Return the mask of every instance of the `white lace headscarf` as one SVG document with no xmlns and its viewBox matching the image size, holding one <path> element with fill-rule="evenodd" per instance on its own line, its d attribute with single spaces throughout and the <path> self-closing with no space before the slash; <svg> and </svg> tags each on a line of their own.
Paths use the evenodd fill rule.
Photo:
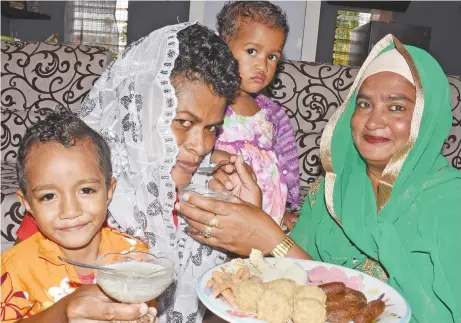
<svg viewBox="0 0 461 323">
<path fill-rule="evenodd" d="M 151 253 L 167 255 L 176 262 L 176 280 L 158 300 L 161 322 L 178 323 L 202 322 L 204 309 L 198 300 L 195 289 L 196 280 L 206 270 L 225 261 L 225 255 L 195 241 L 183 232 L 187 224 L 180 217 L 178 229 L 174 226 L 172 212 L 176 197 L 175 186 L 170 173 L 175 162 L 178 151 L 175 137 L 171 129 L 171 123 L 175 116 L 178 103 L 174 89 L 169 78 L 179 51 L 177 33 L 193 23 L 184 23 L 159 29 L 134 43 L 107 68 L 88 95 L 82 106 L 80 117 L 90 126 L 101 133 L 111 147 L 113 171 L 118 182 L 110 207 L 109 225 L 144 240 L 149 246 Z"/>
</svg>

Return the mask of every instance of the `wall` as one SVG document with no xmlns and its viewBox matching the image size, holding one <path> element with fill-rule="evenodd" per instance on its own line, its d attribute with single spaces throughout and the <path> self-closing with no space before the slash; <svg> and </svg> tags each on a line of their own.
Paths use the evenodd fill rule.
<svg viewBox="0 0 461 323">
<path fill-rule="evenodd" d="M 400 23 L 425 26 L 431 27 L 431 39 L 430 52 L 439 62 L 446 73 L 461 76 L 461 1 L 412 1 L 405 13 L 393 13 L 393 20 Z M 342 7 L 322 2 L 321 6 L 319 32 L 318 37 L 316 59 L 317 62 L 332 63 L 332 56 L 336 17 L 337 10 Z"/>
<path fill-rule="evenodd" d="M 424 25 L 432 28 L 431 33 L 430 53 L 436 58 L 446 73 L 453 75 L 461 76 L 461 1 L 412 1 L 408 9 L 405 13 L 394 13 L 393 20 L 400 23 L 416 25 Z"/>
<path fill-rule="evenodd" d="M 129 21 L 128 28 L 128 42 L 139 39 L 154 30 L 170 24 L 175 24 L 179 21 L 184 22 L 189 20 L 189 1 L 129 1 L 129 10 L 128 17 Z M 2 34 L 10 36 L 12 30 L 17 31 L 19 39 L 29 41 L 42 41 L 46 39 L 54 33 L 58 33 L 59 43 L 64 41 L 64 26 L 65 1 L 40 1 L 40 13 L 52 15 L 50 20 L 9 19 L 1 15 L 2 25 Z"/>
<path fill-rule="evenodd" d="M 144 36 L 157 29 L 180 22 L 185 22 L 189 21 L 189 11 L 190 1 L 133 1 L 129 0 L 128 17 L 127 42 L 130 43 Z"/>
<path fill-rule="evenodd" d="M 301 60 L 302 51 L 304 28 L 306 5 L 306 1 L 270 1 L 273 3 L 281 7 L 287 14 L 290 31 L 284 50 L 283 55 L 284 59 Z M 204 1 L 204 8 L 203 23 L 210 28 L 215 30 L 216 16 L 223 6 L 226 1 Z"/>
<path fill-rule="evenodd" d="M 58 33 L 58 39 L 61 43 L 64 38 L 64 23 L 65 1 L 39 1 L 40 7 L 39 12 L 45 14 L 51 15 L 51 20 L 12 19 L 9 19 L 5 17 L 1 16 L 2 24 L 2 34 L 10 36 L 12 31 L 16 31 L 19 39 L 26 41 L 44 41 L 54 33 Z M 8 33 L 5 33 L 4 27 L 9 28 Z"/>
<path fill-rule="evenodd" d="M 10 19 L 6 17 L 2 16 L 1 17 L 1 35 L 6 36 L 11 36 L 10 27 Z"/>
</svg>

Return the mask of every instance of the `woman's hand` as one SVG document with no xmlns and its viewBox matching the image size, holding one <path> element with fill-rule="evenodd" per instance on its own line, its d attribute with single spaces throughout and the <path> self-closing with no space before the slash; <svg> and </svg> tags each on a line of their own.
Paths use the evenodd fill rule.
<svg viewBox="0 0 461 323">
<path fill-rule="evenodd" d="M 65 302 L 65 313 L 67 317 L 67 322 L 72 323 L 118 322 L 130 323 L 141 322 L 156 322 L 156 309 L 148 307 L 146 303 L 138 304 L 124 304 L 112 301 L 97 285 L 86 285 L 79 288 L 61 300 Z"/>
<path fill-rule="evenodd" d="M 248 256 L 253 248 L 261 250 L 264 254 L 268 254 L 279 243 L 284 240 L 285 234 L 269 215 L 265 213 L 258 207 L 257 207 L 234 196 L 230 202 L 220 201 L 204 197 L 197 194 L 184 194 L 183 197 L 187 202 L 195 207 L 180 203 L 176 203 L 176 209 L 184 215 L 186 221 L 191 228 L 188 233 L 195 239 L 203 243 L 219 248 L 225 249 L 242 256 Z M 211 227 L 210 237 L 206 238 L 203 235 L 207 227 Z M 218 222 L 216 227 L 210 225 L 210 221 L 214 219 Z"/>
<path fill-rule="evenodd" d="M 250 166 L 245 163 L 242 156 L 232 155 L 229 158 L 229 164 L 221 167 L 213 173 L 213 179 L 209 183 L 209 187 L 213 189 L 225 189 L 244 201 L 252 204 L 260 208 L 262 207 L 262 193 L 256 181 L 256 177 L 253 172 Z"/>
</svg>

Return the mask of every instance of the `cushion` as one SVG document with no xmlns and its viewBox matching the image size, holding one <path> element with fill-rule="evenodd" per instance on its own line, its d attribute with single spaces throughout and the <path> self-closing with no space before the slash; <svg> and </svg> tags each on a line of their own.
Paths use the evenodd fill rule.
<svg viewBox="0 0 461 323">
<path fill-rule="evenodd" d="M 2 92 L 1 96 L 2 130 L 2 143 L 1 147 L 2 161 L 9 162 L 15 162 L 17 148 L 24 132 L 32 124 L 42 119 L 58 105 L 64 106 L 71 111 L 77 112 L 81 102 L 103 71 L 111 56 L 106 48 L 95 46 L 56 44 L 49 44 L 38 42 L 26 42 L 2 41 L 1 48 L 1 73 Z"/>
<path fill-rule="evenodd" d="M 15 163 L 9 163 L 1 162 L 1 208 L 2 212 L 1 229 L 2 241 L 1 239 L 2 252 L 14 244 L 16 237 L 16 232 L 20 225 L 23 218 L 25 209 L 22 206 L 18 200 L 15 193 L 19 188 L 15 167 Z"/>
</svg>

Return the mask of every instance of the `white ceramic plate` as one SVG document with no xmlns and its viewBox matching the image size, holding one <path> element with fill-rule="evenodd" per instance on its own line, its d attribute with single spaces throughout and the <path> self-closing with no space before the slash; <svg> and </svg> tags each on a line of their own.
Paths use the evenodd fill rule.
<svg viewBox="0 0 461 323">
<path fill-rule="evenodd" d="M 344 267 L 313 261 L 292 259 L 306 269 L 309 279 L 317 283 L 326 283 L 332 281 L 342 281 L 349 287 L 362 291 L 369 301 L 375 300 L 384 294 L 383 299 L 386 304 L 386 310 L 376 321 L 380 323 L 408 323 L 411 317 L 411 310 L 407 301 L 392 287 L 377 279 L 361 272 Z M 261 323 L 265 322 L 255 318 L 255 314 L 240 311 L 235 309 L 221 298 L 215 298 L 212 294 L 211 288 L 207 287 L 207 283 L 211 278 L 212 273 L 220 269 L 221 265 L 213 268 L 204 273 L 199 279 L 196 287 L 199 298 L 206 307 L 222 319 L 232 323 Z M 275 258 L 266 258 L 268 262 L 274 263 Z"/>
</svg>

